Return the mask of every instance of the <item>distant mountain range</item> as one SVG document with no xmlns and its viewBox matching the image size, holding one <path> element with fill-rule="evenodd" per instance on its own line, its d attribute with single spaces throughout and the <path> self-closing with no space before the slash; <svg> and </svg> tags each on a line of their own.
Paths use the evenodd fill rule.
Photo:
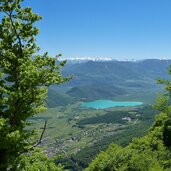
<svg viewBox="0 0 171 171">
<path fill-rule="evenodd" d="M 124 58 L 126 59 L 117 60 L 109 57 L 74 57 L 72 58 L 64 58 L 66 59 L 61 58 L 58 60 L 66 60 L 70 62 L 72 61 L 79 62 L 95 61 L 128 61 L 132 62 L 143 61 L 147 59 L 138 60 L 134 59 L 135 58 L 129 59 Z M 160 58 L 162 59 L 157 59 L 160 60 L 170 60 L 166 58 Z"/>
<path fill-rule="evenodd" d="M 49 101 L 54 102 L 54 99 L 58 99 L 52 106 L 64 104 L 68 102 L 72 103 L 76 101 L 81 101 L 101 99 L 124 99 L 135 100 L 134 97 L 144 96 L 136 100 L 143 100 L 147 96 L 147 100 L 153 96 L 160 90 L 160 86 L 156 84 L 156 78 L 162 78 L 169 79 L 169 75 L 167 73 L 167 67 L 171 64 L 171 60 L 165 60 L 151 59 L 139 61 L 127 61 L 105 60 L 88 60 L 90 61 L 83 60 L 79 61 L 79 59 L 74 62 L 69 60 L 67 65 L 63 69 L 63 75 L 68 76 L 73 74 L 73 79 L 70 81 L 60 86 L 52 86 L 49 93 Z M 62 95 L 58 93 L 62 91 Z M 52 91 L 57 92 L 52 94 Z M 151 97 L 148 97 L 150 93 Z M 65 103 L 62 103 L 64 99 Z"/>
</svg>

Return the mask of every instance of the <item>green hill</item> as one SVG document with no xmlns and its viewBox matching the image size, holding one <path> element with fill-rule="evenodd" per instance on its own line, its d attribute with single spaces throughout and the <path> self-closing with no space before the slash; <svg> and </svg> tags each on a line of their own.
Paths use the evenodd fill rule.
<svg viewBox="0 0 171 171">
<path fill-rule="evenodd" d="M 67 94 L 73 97 L 78 100 L 88 100 L 86 101 L 90 100 L 103 99 L 111 99 L 119 95 L 123 95 L 127 92 L 122 88 L 119 88 L 115 86 L 111 86 L 97 85 L 92 86 L 94 85 L 90 86 L 85 86 L 75 87 L 71 88 L 68 92 L 67 90 Z"/>
<path fill-rule="evenodd" d="M 47 93 L 48 98 L 47 101 L 47 105 L 49 108 L 53 108 L 57 106 L 65 106 L 69 104 L 73 104 L 74 102 L 74 100 L 72 99 L 73 98 L 64 93 L 57 91 L 56 91 L 52 89 L 48 89 L 48 95 Z"/>
<path fill-rule="evenodd" d="M 104 62 L 96 61 L 91 61 L 80 63 L 74 63 L 76 64 L 66 66 L 63 71 L 64 75 L 74 74 L 73 75 L 73 79 L 65 85 L 74 87 L 78 86 L 93 85 L 109 85 L 122 86 L 126 87 L 132 85 L 132 87 L 140 85 L 144 87 L 150 86 L 152 87 L 156 86 L 155 82 L 156 78 L 160 77 L 165 78 L 169 78 L 166 74 L 167 70 L 167 68 L 171 62 L 170 60 L 162 60 L 150 59 L 152 60 L 147 60 L 134 62 L 126 61 L 102 61 Z"/>
<path fill-rule="evenodd" d="M 151 60 L 147 60 L 135 62 L 123 61 L 106 61 L 102 62 L 98 61 L 91 61 L 73 64 L 69 62 L 63 69 L 63 74 L 67 76 L 68 75 L 73 75 L 73 79 L 70 81 L 60 86 L 54 86 L 49 90 L 47 103 L 48 107 L 55 107 L 59 105 L 64 105 L 71 104 L 78 101 L 93 100 L 102 99 L 125 100 L 132 100 L 132 99 L 149 103 L 151 103 L 155 97 L 155 93 L 160 91 L 162 86 L 156 85 L 156 78 L 160 77 L 164 78 L 168 78 L 167 74 L 167 68 L 171 60 L 157 60 L 153 59 Z"/>
</svg>

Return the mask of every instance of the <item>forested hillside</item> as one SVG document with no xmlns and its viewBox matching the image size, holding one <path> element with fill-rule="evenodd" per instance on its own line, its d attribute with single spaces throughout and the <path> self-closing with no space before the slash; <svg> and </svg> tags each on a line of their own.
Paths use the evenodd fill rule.
<svg viewBox="0 0 171 171">
<path fill-rule="evenodd" d="M 131 87 L 135 88 L 133 87 L 153 86 L 155 83 L 155 79 L 158 77 L 166 78 L 167 76 L 166 74 L 168 65 L 170 64 L 171 60 L 166 60 L 148 59 L 150 60 L 136 61 L 137 62 L 131 61 L 114 61 L 116 60 L 110 61 L 91 61 L 79 63 L 75 63 L 71 65 L 66 66 L 63 70 L 63 73 L 66 75 L 73 74 L 73 79 L 65 85 L 75 86 L 92 85 L 100 85 L 105 83 L 107 85 L 111 84 L 116 86 Z M 150 80 L 150 85 L 149 83 Z"/>
<path fill-rule="evenodd" d="M 146 171 L 167 171 L 171 170 L 171 117 L 170 110 L 171 112 L 170 99 L 170 91 L 171 93 L 170 85 L 170 81 L 164 80 L 159 80 L 160 83 L 165 84 L 165 89 L 167 94 L 159 97 L 155 108 L 161 112 L 158 114 L 154 123 L 151 127 L 146 135 L 140 138 L 136 138 L 127 146 L 123 148 L 123 147 L 116 145 L 111 145 L 105 152 L 101 152 L 97 157 L 90 165 L 86 170 L 87 171 L 105 170 L 112 171 L 118 170 L 121 171 L 135 170 Z M 171 70 L 169 69 L 171 75 Z"/>
<path fill-rule="evenodd" d="M 71 75 L 74 77 L 70 81 L 60 86 L 52 86 L 49 90 L 48 96 L 49 98 L 48 103 L 48 107 L 53 107 L 69 103 L 70 104 L 74 103 L 78 101 L 84 101 L 102 99 L 127 100 L 134 99 L 134 100 L 146 102 L 147 104 L 151 104 L 154 100 L 157 93 L 161 92 L 161 86 L 156 84 L 156 78 L 170 78 L 167 74 L 167 69 L 171 61 L 171 60 L 162 60 L 152 59 L 150 60 L 146 60 L 133 62 L 129 61 L 90 61 L 71 63 L 69 60 L 67 65 L 63 69 L 63 74 L 66 76 Z"/>
</svg>

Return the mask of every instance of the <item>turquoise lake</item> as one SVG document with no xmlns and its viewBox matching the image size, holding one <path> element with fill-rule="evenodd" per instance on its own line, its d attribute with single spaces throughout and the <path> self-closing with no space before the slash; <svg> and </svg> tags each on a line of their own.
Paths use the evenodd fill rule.
<svg viewBox="0 0 171 171">
<path fill-rule="evenodd" d="M 134 106 L 138 106 L 143 104 L 142 102 L 126 101 L 119 101 L 103 100 L 98 100 L 90 102 L 86 102 L 80 105 L 83 107 L 90 108 L 98 109 L 102 109 L 114 107 L 123 107 Z"/>
</svg>

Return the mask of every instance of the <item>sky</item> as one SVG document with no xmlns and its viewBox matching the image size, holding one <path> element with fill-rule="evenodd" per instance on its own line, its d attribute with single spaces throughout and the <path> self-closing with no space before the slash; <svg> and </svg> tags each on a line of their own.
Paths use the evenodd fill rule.
<svg viewBox="0 0 171 171">
<path fill-rule="evenodd" d="M 48 51 L 50 55 L 63 54 L 63 58 L 86 57 L 101 57 L 99 58 L 107 57 L 120 60 L 125 59 L 137 59 L 166 58 L 171 59 L 171 0 L 31 0 L 27 1 L 25 0 L 24 4 L 33 8 L 33 11 L 41 15 L 44 18 L 36 24 L 40 28 L 40 33 L 37 37 L 37 43 L 41 49 L 40 53 Z"/>
</svg>

